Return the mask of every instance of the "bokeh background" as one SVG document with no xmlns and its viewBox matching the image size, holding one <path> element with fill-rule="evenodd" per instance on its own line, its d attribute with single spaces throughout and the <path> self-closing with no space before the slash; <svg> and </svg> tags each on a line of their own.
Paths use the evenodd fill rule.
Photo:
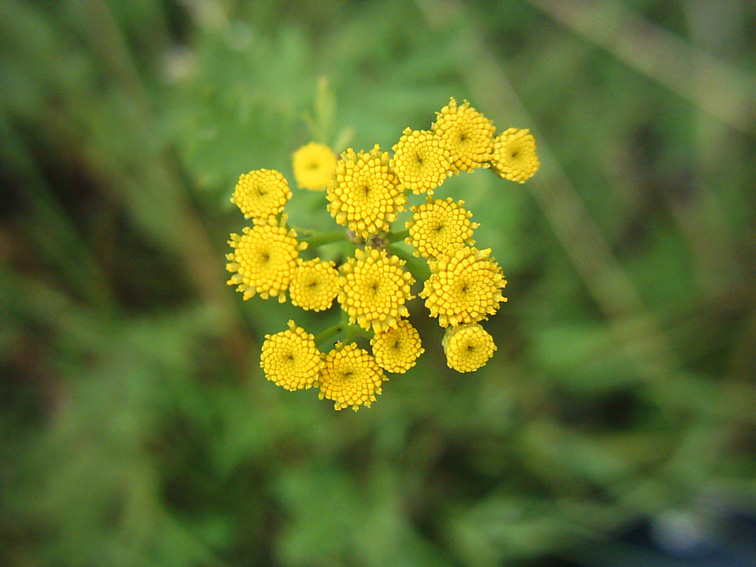
<svg viewBox="0 0 756 567">
<path fill-rule="evenodd" d="M 756 495 L 756 54 L 756 8 L 747 0 L 416 1 L 6 0 L 0 1 L 0 365 L 0 564 L 12 566 L 232 566 L 752 565 Z M 531 128 L 543 167 L 525 186 L 503 181 L 487 170 L 456 176 L 437 193 L 464 199 L 478 222 L 477 243 L 492 248 L 507 277 L 509 301 L 487 325 L 500 349 L 484 370 L 462 375 L 446 369 L 438 328 L 419 299 L 410 304 L 427 351 L 413 371 L 393 377 L 371 409 L 336 412 L 311 391 L 289 393 L 266 381 L 258 366 L 261 338 L 284 328 L 288 317 L 316 333 L 327 325 L 323 318 L 258 298 L 245 302 L 225 282 L 226 239 L 245 224 L 229 198 L 240 172 L 276 167 L 292 181 L 290 154 L 317 134 L 339 149 L 391 148 L 405 127 L 427 128 L 450 96 L 469 100 L 499 128 Z M 296 190 L 289 209 L 295 224 L 333 228 L 320 195 Z"/>
</svg>

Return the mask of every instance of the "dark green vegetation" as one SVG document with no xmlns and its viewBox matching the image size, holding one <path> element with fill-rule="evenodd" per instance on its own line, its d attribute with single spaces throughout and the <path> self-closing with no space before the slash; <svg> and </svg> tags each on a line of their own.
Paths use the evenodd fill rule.
<svg viewBox="0 0 756 567">
<path fill-rule="evenodd" d="M 582 2 L 413 2 L 55 1 L 1 0 L 0 5 L 0 364 L 0 564 L 12 566 L 483 566 L 540 561 L 547 554 L 599 565 L 581 550 L 643 520 L 658 522 L 677 512 L 706 524 L 731 502 L 753 510 L 756 443 L 756 165 L 756 15 L 750 2 L 724 1 L 716 12 L 706 2 L 630 0 L 606 2 L 586 11 Z M 229 199 L 238 174 L 256 168 L 278 168 L 292 181 L 290 154 L 310 139 L 304 114 L 312 109 L 320 76 L 327 76 L 338 104 L 324 134 L 332 144 L 349 127 L 355 149 L 390 148 L 405 127 L 426 128 L 450 96 L 469 100 L 498 126 L 530 128 L 536 136 L 543 168 L 522 187 L 483 171 L 450 179 L 437 195 L 463 198 L 479 223 L 477 245 L 492 248 L 507 277 L 509 301 L 487 326 L 500 350 L 483 370 L 466 376 L 447 370 L 439 344 L 442 333 L 418 299 L 410 306 L 428 351 L 409 374 L 392 378 L 371 410 L 336 412 L 311 391 L 292 394 L 267 383 L 257 365 L 261 336 L 284 329 L 289 317 L 316 333 L 324 322 L 289 305 L 242 299 L 225 282 L 226 238 L 244 224 Z M 292 223 L 333 230 L 329 217 L 310 218 L 321 195 L 295 193 Z"/>
</svg>

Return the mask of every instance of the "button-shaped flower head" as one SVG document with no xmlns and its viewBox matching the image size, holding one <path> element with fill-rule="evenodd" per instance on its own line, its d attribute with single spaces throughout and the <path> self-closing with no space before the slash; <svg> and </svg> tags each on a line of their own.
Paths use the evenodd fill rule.
<svg viewBox="0 0 756 567">
<path fill-rule="evenodd" d="M 378 365 L 386 371 L 394 373 L 404 373 L 414 366 L 418 358 L 424 351 L 418 331 L 407 320 L 403 319 L 398 322 L 396 326 L 380 333 L 376 333 L 371 340 L 372 351 Z"/>
<path fill-rule="evenodd" d="M 403 187 L 410 189 L 416 194 L 425 193 L 432 193 L 435 188 L 441 185 L 448 176 L 452 174 L 451 152 L 449 146 L 443 138 L 430 131 L 420 131 L 407 128 L 393 149 L 394 155 L 391 161 L 391 167 L 399 179 Z"/>
<path fill-rule="evenodd" d="M 449 254 L 458 248 L 475 244 L 472 238 L 473 230 L 480 225 L 471 221 L 472 214 L 463 208 L 464 201 L 454 202 L 450 196 L 446 200 L 438 199 L 411 208 L 413 215 L 406 225 L 410 232 L 405 241 L 413 247 L 415 256 L 422 256 L 427 259 L 432 259 Z"/>
<path fill-rule="evenodd" d="M 286 219 L 282 217 L 280 226 L 273 216 L 264 221 L 256 223 L 254 227 L 244 227 L 242 235 L 232 234 L 228 243 L 234 250 L 225 257 L 230 261 L 226 266 L 227 270 L 234 273 L 226 283 L 237 286 L 237 291 L 243 292 L 245 301 L 258 293 L 263 299 L 278 296 L 279 302 L 286 301 L 286 292 L 297 264 L 300 251 L 306 248 L 307 244 L 297 240 L 295 231 L 289 230 L 283 225 Z"/>
<path fill-rule="evenodd" d="M 292 195 L 285 177 L 279 171 L 267 169 L 258 169 L 241 175 L 230 201 L 238 206 L 245 218 L 251 218 L 260 220 L 281 214 L 286 204 Z"/>
<path fill-rule="evenodd" d="M 311 142 L 299 148 L 293 155 L 293 166 L 294 174 L 297 184 L 302 188 L 310 190 L 325 190 L 331 181 L 335 172 L 337 163 L 337 157 L 327 145 Z"/>
<path fill-rule="evenodd" d="M 388 152 L 381 152 L 377 144 L 369 153 L 361 152 L 357 154 L 350 148 L 342 154 L 336 168 L 335 178 L 327 189 L 328 211 L 338 224 L 348 226 L 358 236 L 365 238 L 383 231 L 388 231 L 398 212 L 404 210 L 406 198 L 398 179 L 391 169 Z"/>
<path fill-rule="evenodd" d="M 289 289 L 289 293 L 292 304 L 306 310 L 321 311 L 330 308 L 337 295 L 339 287 L 339 274 L 333 261 L 326 261 L 316 258 L 311 260 L 299 260 L 296 268 L 293 273 Z"/>
<path fill-rule="evenodd" d="M 430 260 L 431 275 L 420 294 L 425 300 L 425 304 L 431 315 L 438 318 L 440 326 L 445 327 L 478 322 L 496 313 L 501 302 L 507 301 L 500 291 L 507 284 L 500 267 L 490 256 L 491 249 L 479 250 L 473 247 L 463 247 L 448 256 L 443 256 L 436 261 Z"/>
<path fill-rule="evenodd" d="M 470 324 L 457 327 L 451 327 L 446 330 L 442 343 L 446 355 L 448 367 L 459 372 L 472 372 L 485 365 L 497 349 L 491 335 L 478 324 Z"/>
<path fill-rule="evenodd" d="M 376 400 L 376 396 L 382 392 L 381 385 L 387 378 L 371 354 L 354 343 L 344 345 L 338 341 L 335 346 L 325 357 L 323 366 L 319 377 L 320 389 L 319 397 L 334 401 L 336 410 L 340 410 L 351 406 L 356 412 L 362 405 L 370 407 L 372 402 Z"/>
<path fill-rule="evenodd" d="M 376 332 L 380 332 L 396 325 L 401 317 L 409 315 L 405 303 L 412 299 L 411 286 L 414 282 L 412 275 L 401 268 L 405 262 L 383 250 L 366 247 L 364 251 L 357 249 L 355 255 L 340 267 L 340 288 L 338 300 L 342 308 L 349 316 L 350 324 L 356 323 L 361 327 L 368 330 L 372 328 Z"/>
<path fill-rule="evenodd" d="M 266 335 L 262 347 L 260 366 L 263 370 L 268 380 L 288 390 L 308 389 L 317 381 L 324 360 L 318 350 L 313 336 L 290 320 L 288 324 L 289 329 L 272 335 Z"/>
<path fill-rule="evenodd" d="M 432 127 L 433 132 L 444 140 L 451 149 L 452 166 L 455 171 L 470 171 L 476 168 L 488 166 L 492 153 L 493 138 L 495 130 L 492 122 L 482 114 L 469 105 L 467 100 L 459 107 L 455 99 L 451 98 L 449 104 L 437 113 L 437 118 Z"/>
<path fill-rule="evenodd" d="M 535 139 L 528 129 L 509 128 L 494 139 L 493 152 L 491 163 L 492 169 L 501 177 L 508 180 L 523 183 L 535 174 L 540 165 L 536 150 L 536 144 Z"/>
</svg>

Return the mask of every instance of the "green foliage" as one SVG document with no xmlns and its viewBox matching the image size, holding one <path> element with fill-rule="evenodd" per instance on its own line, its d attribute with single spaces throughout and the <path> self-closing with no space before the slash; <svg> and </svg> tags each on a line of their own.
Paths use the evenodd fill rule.
<svg viewBox="0 0 756 567">
<path fill-rule="evenodd" d="M 609 539 L 623 527 L 679 510 L 716 523 L 697 502 L 730 493 L 752 511 L 756 488 L 756 297 L 753 291 L 756 227 L 753 100 L 743 96 L 756 82 L 752 7 L 702 16 L 690 2 L 625 1 L 591 12 L 557 10 L 558 2 L 320 2 L 118 1 L 87 0 L 40 3 L 6 0 L 0 8 L 0 259 L 0 563 L 11 566 L 466 565 L 520 564 L 557 554 L 596 565 L 582 544 Z M 464 198 L 480 227 L 477 244 L 492 248 L 507 276 L 509 301 L 488 325 L 500 350 L 483 370 L 466 376 L 447 371 L 435 320 L 418 326 L 428 352 L 410 373 L 392 378 L 371 410 L 335 412 L 310 392 L 286 392 L 267 382 L 258 367 L 259 341 L 291 318 L 317 333 L 320 317 L 256 298 L 244 303 L 225 283 L 226 238 L 243 224 L 228 200 L 239 174 L 260 167 L 280 169 L 292 183 L 291 152 L 315 136 L 337 146 L 391 148 L 405 127 L 426 128 L 450 96 L 469 100 L 498 126 L 530 128 L 536 136 L 543 169 L 523 187 L 482 172 L 450 178 L 438 195 Z M 315 229 L 334 229 L 312 218 L 322 195 L 302 192 L 293 199 L 292 219 Z M 640 21 L 649 44 L 627 51 L 607 36 L 634 39 Z M 610 556 L 638 561 L 639 551 L 615 546 Z M 653 60 L 660 40 L 668 57 Z"/>
</svg>

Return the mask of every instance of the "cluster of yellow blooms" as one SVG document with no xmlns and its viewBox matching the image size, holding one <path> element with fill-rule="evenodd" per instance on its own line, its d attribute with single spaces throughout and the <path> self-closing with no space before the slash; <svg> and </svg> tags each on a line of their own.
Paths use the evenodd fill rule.
<svg viewBox="0 0 756 567">
<path fill-rule="evenodd" d="M 268 379 L 289 390 L 318 387 L 320 397 L 333 401 L 337 410 L 371 405 L 387 378 L 385 373 L 406 373 L 424 351 L 419 334 L 407 318 L 415 277 L 389 244 L 404 237 L 416 257 L 424 258 L 431 273 L 419 293 L 430 313 L 446 331 L 442 343 L 449 368 L 468 373 L 485 365 L 496 349 L 492 336 L 480 325 L 507 300 L 501 293 L 507 282 L 489 249 L 477 249 L 472 236 L 477 225 L 461 200 L 433 198 L 434 191 L 451 175 L 487 167 L 504 179 L 523 183 L 540 167 L 534 137 L 526 130 L 511 128 L 497 135 L 492 122 L 466 102 L 459 106 L 452 97 L 429 130 L 405 130 L 389 154 L 377 145 L 368 152 L 348 150 L 337 157 L 327 146 L 312 142 L 294 153 L 293 166 L 298 186 L 311 190 L 326 190 L 327 210 L 337 223 L 346 227 L 343 240 L 358 245 L 353 255 L 337 265 L 317 257 L 307 260 L 299 256 L 309 243 L 288 226 L 284 209 L 292 194 L 282 173 L 264 169 L 241 175 L 231 200 L 254 225 L 231 237 L 227 268 L 232 274 L 228 281 L 247 299 L 256 295 L 285 302 L 288 294 L 293 304 L 305 310 L 324 311 L 337 301 L 346 321 L 317 337 L 290 321 L 285 331 L 265 336 L 260 363 Z M 370 338 L 370 352 L 353 341 L 337 342 L 326 353 L 320 350 L 324 342 L 347 329 L 356 329 Z M 412 214 L 403 233 L 391 233 L 391 225 L 407 205 L 406 191 L 427 196 L 423 204 L 408 208 Z"/>
</svg>

